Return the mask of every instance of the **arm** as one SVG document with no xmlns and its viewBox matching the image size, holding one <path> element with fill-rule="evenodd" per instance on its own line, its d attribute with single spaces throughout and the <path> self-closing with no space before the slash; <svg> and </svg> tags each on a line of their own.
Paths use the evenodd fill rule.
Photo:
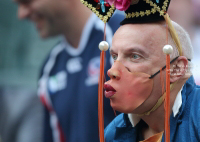
<svg viewBox="0 0 200 142">
<path fill-rule="evenodd" d="M 52 134 L 52 130 L 50 124 L 50 115 L 47 109 L 45 107 L 44 109 L 44 114 L 45 112 L 44 117 L 44 121 L 43 126 L 44 124 L 43 137 L 43 142 L 53 142 Z"/>
</svg>

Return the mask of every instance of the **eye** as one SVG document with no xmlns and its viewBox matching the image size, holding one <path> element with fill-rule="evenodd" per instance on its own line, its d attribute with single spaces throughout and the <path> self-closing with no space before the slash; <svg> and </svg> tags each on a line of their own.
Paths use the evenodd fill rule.
<svg viewBox="0 0 200 142">
<path fill-rule="evenodd" d="M 117 55 L 115 54 L 112 55 L 113 60 L 117 60 Z"/>
<path fill-rule="evenodd" d="M 134 59 L 139 59 L 141 57 L 139 55 L 135 54 L 133 54 L 131 58 Z"/>
</svg>

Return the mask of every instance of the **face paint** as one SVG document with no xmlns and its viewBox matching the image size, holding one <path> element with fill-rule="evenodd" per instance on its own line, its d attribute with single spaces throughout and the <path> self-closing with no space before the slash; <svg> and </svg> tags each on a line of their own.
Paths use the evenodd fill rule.
<svg viewBox="0 0 200 142">
<path fill-rule="evenodd" d="M 150 95 L 152 91 L 153 85 L 153 80 L 149 79 L 150 75 L 140 72 L 135 72 L 133 73 L 128 71 L 128 70 L 123 64 L 116 60 L 110 70 L 108 70 L 108 75 L 111 79 L 105 83 L 104 87 L 106 91 L 105 90 L 105 95 L 108 99 L 109 97 L 111 102 L 110 102 L 113 109 L 121 112 L 128 113 L 132 112 L 134 110 L 142 104 Z"/>
</svg>

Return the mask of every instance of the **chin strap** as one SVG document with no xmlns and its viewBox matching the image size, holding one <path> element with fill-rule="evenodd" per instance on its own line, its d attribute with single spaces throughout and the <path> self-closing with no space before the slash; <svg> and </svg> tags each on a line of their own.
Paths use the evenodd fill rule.
<svg viewBox="0 0 200 142">
<path fill-rule="evenodd" d="M 155 111 L 159 106 L 160 108 L 160 105 L 164 102 L 166 95 L 166 91 L 158 100 L 156 104 L 148 111 L 147 111 L 142 114 L 136 114 L 139 116 L 150 115 L 151 113 L 151 112 Z M 170 91 L 173 90 L 174 86 L 175 86 L 176 82 L 172 84 L 170 84 Z"/>
</svg>

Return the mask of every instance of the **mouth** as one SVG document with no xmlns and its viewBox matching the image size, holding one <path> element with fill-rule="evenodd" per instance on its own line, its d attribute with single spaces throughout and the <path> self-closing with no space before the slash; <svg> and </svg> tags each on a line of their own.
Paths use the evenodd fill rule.
<svg viewBox="0 0 200 142">
<path fill-rule="evenodd" d="M 112 97 L 116 92 L 116 91 L 112 86 L 108 84 L 104 84 L 105 93 L 105 97 L 108 98 Z"/>
</svg>

